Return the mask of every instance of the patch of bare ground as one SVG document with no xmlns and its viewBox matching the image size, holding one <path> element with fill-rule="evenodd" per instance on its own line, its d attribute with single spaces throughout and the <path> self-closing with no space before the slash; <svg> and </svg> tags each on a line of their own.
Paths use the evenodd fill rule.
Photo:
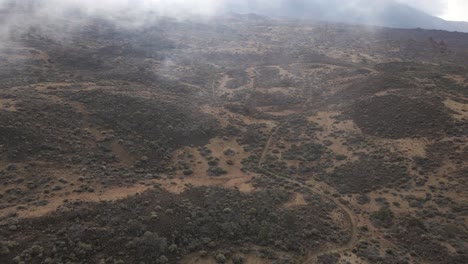
<svg viewBox="0 0 468 264">
<path fill-rule="evenodd" d="M 279 74 L 281 78 L 300 78 L 300 77 L 295 75 L 295 74 L 292 73 L 288 70 L 284 68 L 279 65 L 274 65 L 271 67 L 277 68 L 279 70 Z"/>
<path fill-rule="evenodd" d="M 8 47 L 3 47 L 0 54 L 3 57 L 7 59 L 8 63 L 12 64 L 31 63 L 35 63 L 40 62 L 45 64 L 49 64 L 49 57 L 47 53 L 43 51 L 33 48 L 19 47 L 15 47 L 12 46 Z"/>
<path fill-rule="evenodd" d="M 261 123 L 266 124 L 271 127 L 275 126 L 275 121 L 266 119 L 259 119 L 249 116 L 226 111 L 225 108 L 215 106 L 205 105 L 201 107 L 201 111 L 215 116 L 222 126 L 222 127 L 226 127 L 227 125 L 232 124 L 231 121 L 235 121 L 236 119 L 248 125 L 253 124 L 257 124 Z"/>
<path fill-rule="evenodd" d="M 463 121 L 467 121 L 468 119 L 468 100 L 465 99 L 456 101 L 452 99 L 447 99 L 444 101 L 444 105 L 448 108 L 452 110 L 453 112 L 452 116 L 457 119 Z"/>
<path fill-rule="evenodd" d="M 135 156 L 130 154 L 128 150 L 119 142 L 120 141 L 115 139 L 110 142 L 110 150 L 117 159 L 119 165 L 122 166 L 126 167 L 130 166 L 136 162 L 137 160 Z M 91 129 L 93 135 L 96 135 L 95 130 Z"/>
<path fill-rule="evenodd" d="M 17 110 L 16 106 L 15 101 L 14 99 L 10 99 L 0 98 L 0 111 L 15 111 Z"/>
<path fill-rule="evenodd" d="M 221 79 L 219 83 L 219 84 L 218 88 L 216 92 L 218 93 L 221 92 L 223 96 L 226 95 L 230 96 L 233 94 L 233 90 L 231 89 L 226 88 L 227 83 L 233 79 L 228 76 L 230 75 L 225 74 Z"/>
<path fill-rule="evenodd" d="M 76 193 L 68 191 L 67 192 L 48 197 L 43 197 L 47 199 L 47 204 L 39 207 L 28 207 L 28 209 L 18 211 L 17 208 L 9 208 L 0 210 L 0 218 L 6 217 L 8 215 L 15 213 L 18 219 L 27 218 L 35 218 L 45 216 L 62 208 L 65 203 L 82 202 L 92 202 L 115 201 L 129 197 L 143 192 L 153 188 L 151 185 L 134 185 L 136 186 L 120 187 L 116 186 L 111 188 L 104 188 L 97 186 L 93 187 L 94 191 L 91 193 L 87 192 L 81 193 Z M 27 205 L 18 204 L 19 207 Z"/>
<path fill-rule="evenodd" d="M 84 183 L 80 177 L 73 175 L 66 171 L 60 171 L 55 169 L 48 175 L 59 182 L 67 182 L 57 191 L 49 192 L 36 196 L 37 201 L 48 201 L 38 206 L 34 205 L 18 203 L 13 207 L 7 207 L 0 210 L 0 219 L 14 213 L 19 218 L 25 218 L 40 217 L 56 211 L 66 203 L 71 202 L 88 202 L 115 201 L 136 195 L 157 186 L 172 193 L 179 194 L 185 191 L 188 187 L 215 186 L 236 189 L 242 192 L 252 192 L 254 189 L 250 182 L 254 175 L 241 173 L 238 176 L 231 174 L 219 177 L 211 177 L 207 176 L 206 171 L 202 171 L 190 177 L 182 178 L 176 178 L 164 176 L 157 180 L 144 180 L 134 184 L 122 184 L 122 186 L 104 186 L 98 183 Z M 81 186 L 86 186 L 86 191 L 75 191 Z M 18 185 L 17 188 L 22 188 L 22 185 Z M 15 186 L 9 186 L 10 190 Z"/>
<path fill-rule="evenodd" d="M 294 207 L 307 205 L 307 203 L 304 198 L 304 196 L 300 193 L 294 193 L 292 199 L 283 205 L 283 207 L 288 208 Z M 332 218 L 334 214 L 332 212 Z"/>
<path fill-rule="evenodd" d="M 346 137 L 350 135 L 358 135 L 362 132 L 352 120 L 338 120 L 336 117 L 341 115 L 341 112 L 335 112 L 332 111 L 328 112 L 318 112 L 314 115 L 308 117 L 308 120 L 312 122 L 317 123 L 322 130 L 317 132 L 317 137 L 320 143 L 327 142 L 326 147 L 338 155 L 346 156 L 346 160 L 356 161 L 357 157 L 354 150 L 350 148 L 350 146 L 346 144 Z M 343 164 L 345 160 L 340 161 L 335 161 L 335 166 Z"/>
<path fill-rule="evenodd" d="M 396 152 L 408 158 L 417 157 L 426 157 L 426 147 L 434 142 L 432 140 L 425 138 L 411 138 L 391 139 L 373 138 L 374 141 L 379 145 L 384 147 L 388 150 L 393 151 L 391 152 Z"/>
<path fill-rule="evenodd" d="M 397 94 L 399 90 L 400 89 L 390 89 L 388 90 L 382 91 L 375 93 L 375 96 L 385 96 L 393 94 Z"/>
<path fill-rule="evenodd" d="M 300 111 L 296 110 L 280 110 L 278 111 L 274 108 L 276 107 L 266 107 L 259 110 L 266 113 L 270 115 L 277 116 L 288 116 L 294 114 L 296 114 Z"/>
<path fill-rule="evenodd" d="M 453 81 L 457 84 L 459 85 L 466 86 L 468 84 L 467 81 L 466 77 L 462 76 L 463 75 L 452 74 L 448 74 L 443 77 Z"/>
<path fill-rule="evenodd" d="M 85 168 L 78 168 L 75 166 L 59 166 L 53 162 L 47 162 L 33 161 L 35 162 L 0 163 L 1 174 L 4 181 L 0 189 L 4 203 L 0 209 L 0 219 L 9 215 L 15 215 L 19 218 L 39 217 L 55 211 L 67 201 L 84 201 L 88 202 L 111 201 L 128 197 L 149 189 L 159 182 L 155 181 L 146 180 L 132 183 L 126 180 L 120 179 L 118 184 L 106 184 L 105 179 L 101 178 L 102 183 L 99 180 L 101 172 L 89 170 Z M 117 177 L 122 175 L 118 173 Z M 14 181 L 8 179 L 15 179 Z"/>
<path fill-rule="evenodd" d="M 59 90 L 68 89 L 73 86 L 77 86 L 76 85 L 75 83 L 68 83 L 64 82 L 62 83 L 56 82 L 52 83 L 46 82 L 48 83 L 38 83 L 33 85 L 33 89 L 38 92 L 43 93 L 47 93 Z"/>
<path fill-rule="evenodd" d="M 215 138 L 202 148 L 185 147 L 175 151 L 172 158 L 175 168 L 180 169 L 177 173 L 180 176 L 170 180 L 172 182 L 177 184 L 169 185 L 167 190 L 180 192 L 187 184 L 195 186 L 222 186 L 228 188 L 234 188 L 238 189 L 242 192 L 252 192 L 254 189 L 249 181 L 257 174 L 241 170 L 242 165 L 241 161 L 250 155 L 240 146 L 234 138 L 226 140 L 221 138 Z M 212 156 L 216 161 L 216 165 L 224 171 L 223 175 L 213 176 L 209 176 L 210 162 L 213 159 L 206 159 Z"/>
</svg>

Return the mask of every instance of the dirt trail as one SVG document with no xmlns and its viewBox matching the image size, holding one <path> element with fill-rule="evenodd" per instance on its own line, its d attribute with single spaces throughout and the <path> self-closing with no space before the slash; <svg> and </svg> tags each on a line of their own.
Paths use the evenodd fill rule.
<svg viewBox="0 0 468 264">
<path fill-rule="evenodd" d="M 269 136 L 264 149 L 263 150 L 258 163 L 258 167 L 261 167 L 261 165 L 263 162 L 271 144 L 272 139 L 273 139 L 277 132 L 280 126 L 279 125 L 272 129 L 272 130 Z"/>
<path fill-rule="evenodd" d="M 343 204 L 335 198 L 324 193 L 320 190 L 310 186 L 305 187 L 316 194 L 321 196 L 321 197 L 333 202 L 343 211 L 344 211 L 347 218 L 350 224 L 351 228 L 351 237 L 347 243 L 343 245 L 335 247 L 325 246 L 313 252 L 307 257 L 303 263 L 317 263 L 317 259 L 320 255 L 329 254 L 340 253 L 351 250 L 355 247 L 358 241 L 358 237 L 357 216 L 352 210 Z M 296 183 L 296 181 L 292 181 Z"/>
<path fill-rule="evenodd" d="M 267 141 L 258 164 L 258 169 L 263 172 L 274 177 L 282 179 L 306 189 L 310 190 L 313 193 L 337 205 L 345 214 L 347 219 L 350 224 L 351 230 L 351 237 L 347 243 L 343 245 L 332 247 L 330 245 L 326 245 L 321 248 L 314 251 L 309 254 L 303 262 L 304 264 L 317 263 L 317 257 L 321 255 L 338 253 L 346 251 L 351 250 L 356 246 L 358 239 L 357 215 L 353 211 L 345 205 L 341 203 L 338 199 L 330 195 L 326 194 L 321 190 L 313 186 L 307 185 L 295 180 L 276 174 L 267 170 L 262 167 L 262 165 L 264 158 L 270 147 L 272 139 L 275 135 L 281 125 L 279 125 L 272 130 Z"/>
</svg>

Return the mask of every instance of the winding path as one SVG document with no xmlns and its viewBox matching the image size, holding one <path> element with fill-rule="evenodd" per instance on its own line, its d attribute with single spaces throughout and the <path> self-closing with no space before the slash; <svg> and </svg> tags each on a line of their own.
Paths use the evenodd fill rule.
<svg viewBox="0 0 468 264">
<path fill-rule="evenodd" d="M 352 250 L 356 245 L 358 241 L 357 215 L 348 207 L 339 201 L 339 199 L 325 193 L 321 190 L 313 186 L 307 185 L 299 181 L 282 176 L 269 171 L 262 166 L 266 155 L 270 147 L 272 140 L 276 134 L 278 130 L 281 125 L 276 126 L 278 127 L 273 128 L 270 134 L 258 163 L 258 169 L 265 174 L 270 175 L 276 178 L 280 178 L 289 182 L 297 185 L 301 187 L 309 190 L 313 193 L 337 205 L 345 214 L 347 219 L 350 224 L 351 230 L 351 236 L 349 240 L 346 244 L 332 247 L 331 245 L 326 245 L 312 252 L 307 256 L 303 262 L 305 264 L 317 263 L 317 259 L 320 255 L 329 254 L 340 253 L 345 251 Z"/>
<path fill-rule="evenodd" d="M 261 166 L 265 158 L 267 153 L 268 153 L 269 147 L 271 145 L 271 141 L 274 137 L 279 129 L 280 125 L 279 125 L 272 129 L 268 138 L 265 146 L 263 150 L 258 163 L 258 167 L 262 167 Z"/>
</svg>

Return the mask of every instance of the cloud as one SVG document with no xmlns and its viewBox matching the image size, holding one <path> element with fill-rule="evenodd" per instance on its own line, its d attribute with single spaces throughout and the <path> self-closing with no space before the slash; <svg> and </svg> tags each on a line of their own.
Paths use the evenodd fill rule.
<svg viewBox="0 0 468 264">
<path fill-rule="evenodd" d="M 397 0 L 398 2 L 403 3 L 423 11 L 427 13 L 432 15 L 441 17 L 448 20 L 459 21 L 468 21 L 468 0 Z"/>
<path fill-rule="evenodd" d="M 223 11 L 235 10 L 248 12 L 252 10 L 261 10 L 271 13 L 271 11 L 281 12 L 282 10 L 303 5 L 304 6 L 314 5 L 318 11 L 322 10 L 341 9 L 345 7 L 366 11 L 371 8 L 384 6 L 390 2 L 394 1 L 408 5 L 433 15 L 442 15 L 447 13 L 451 8 L 454 13 L 457 10 L 456 6 L 467 6 L 466 0 L 0 0 L 0 6 L 7 4 L 29 4 L 42 5 L 42 12 L 48 11 L 52 15 L 61 13 L 67 10 L 74 10 L 93 15 L 110 15 L 120 11 L 150 11 L 155 15 L 163 16 L 184 17 L 192 15 L 200 15 L 207 16 L 214 15 Z"/>
<path fill-rule="evenodd" d="M 185 19 L 193 16 L 202 17 L 209 17 L 218 13 L 222 6 L 220 1 L 214 0 L 104 0 L 0 0 L 0 43 L 8 41 L 11 32 L 16 31 L 26 30 L 30 27 L 38 27 L 49 24 L 54 26 L 54 28 L 62 27 L 65 31 L 60 33 L 71 32 L 81 26 L 79 22 L 81 18 L 88 17 L 105 19 L 119 26 L 130 27 L 140 26 L 153 23 L 162 17 L 173 17 L 179 19 Z M 2 14 L 2 10 L 7 13 Z"/>
<path fill-rule="evenodd" d="M 417 8 L 433 15 L 443 16 L 451 19 L 468 14 L 468 4 L 466 0 L 0 0 L 0 13 L 3 6 L 15 6 L 22 10 L 28 10 L 28 7 L 34 6 L 35 12 L 20 16 L 14 17 L 8 21 L 0 21 L 0 33 L 4 35 L 8 24 L 44 24 L 45 22 L 54 23 L 54 19 L 60 19 L 64 18 L 71 20 L 73 16 L 93 16 L 107 19 L 119 25 L 126 25 L 137 26 L 147 24 L 167 16 L 182 19 L 188 18 L 193 16 L 208 17 L 217 15 L 232 11 L 244 13 L 257 13 L 270 15 L 289 16 L 296 18 L 302 18 L 370 24 L 399 26 L 400 20 L 406 20 L 406 18 L 398 18 L 388 22 L 393 17 L 387 13 L 387 7 L 396 1 Z"/>
<path fill-rule="evenodd" d="M 459 21 L 467 21 L 468 23 L 468 1 L 464 0 L 448 0 L 448 7 L 445 11 L 441 16 L 443 18 L 448 20 Z"/>
<path fill-rule="evenodd" d="M 213 15 L 221 6 L 221 1 L 213 0 L 125 0 L 41 0 L 0 0 L 0 6 L 17 6 L 22 7 L 35 6 L 38 12 L 48 12 L 52 15 L 57 12 L 61 13 L 72 10 L 86 13 L 90 15 L 115 13 L 122 11 L 150 11 L 157 15 L 170 16 L 203 15 Z"/>
<path fill-rule="evenodd" d="M 451 0 L 396 0 L 400 3 L 406 4 L 410 6 L 425 12 L 432 15 L 441 15 L 446 11 L 448 7 L 448 2 Z"/>
</svg>

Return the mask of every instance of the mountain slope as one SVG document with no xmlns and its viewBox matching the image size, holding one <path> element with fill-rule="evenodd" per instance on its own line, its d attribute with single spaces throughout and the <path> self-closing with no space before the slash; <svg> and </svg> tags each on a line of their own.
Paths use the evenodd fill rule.
<svg viewBox="0 0 468 264">
<path fill-rule="evenodd" d="M 354 1 L 336 0 L 323 1 L 323 0 L 290 0 L 286 1 L 276 1 L 272 4 L 267 5 L 259 2 L 249 3 L 248 5 L 236 4 L 228 4 L 228 10 L 238 12 L 249 12 L 272 16 L 285 16 L 290 18 L 303 19 L 308 19 L 359 24 L 375 25 L 398 28 L 414 28 L 435 29 L 464 32 L 468 32 L 468 23 L 448 21 L 442 19 L 428 14 L 417 9 L 394 1 L 384 1 L 358 0 Z"/>
<path fill-rule="evenodd" d="M 447 21 L 438 17 L 433 16 L 420 10 L 398 2 L 394 0 L 381 0 L 377 1 L 369 0 L 273 0 L 269 1 L 259 0 L 249 1 L 235 0 L 223 0 L 216 3 L 216 7 L 221 9 L 217 11 L 224 11 L 228 13 L 254 13 L 269 16 L 335 22 L 340 22 L 354 24 L 373 25 L 396 28 L 413 28 L 434 29 L 451 31 L 468 32 L 468 22 L 463 22 Z M 76 14 L 77 10 L 76 5 L 65 2 L 58 5 L 55 1 L 41 0 L 36 1 L 26 0 L 13 1 L 8 0 L 0 3 L 0 13 L 3 17 L 10 12 L 14 13 L 23 12 L 31 13 L 38 12 L 42 13 L 50 11 L 54 13 L 58 10 L 68 9 L 73 10 L 71 13 Z M 151 9 L 142 9 L 148 11 L 154 11 L 169 10 L 176 7 L 168 3 L 160 3 L 147 7 Z M 108 11 L 115 12 L 112 6 L 105 8 L 99 7 L 100 12 Z M 80 11 L 89 12 L 86 4 L 78 4 L 78 6 L 85 7 Z M 130 4 L 126 10 L 136 9 L 139 5 Z"/>
</svg>

